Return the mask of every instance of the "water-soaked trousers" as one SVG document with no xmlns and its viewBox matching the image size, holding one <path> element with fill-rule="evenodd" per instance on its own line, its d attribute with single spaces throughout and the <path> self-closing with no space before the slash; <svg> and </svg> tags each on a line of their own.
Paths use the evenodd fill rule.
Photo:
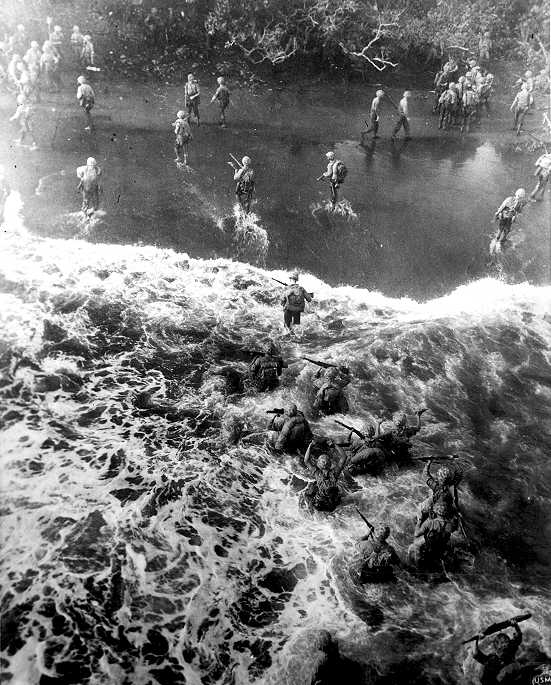
<svg viewBox="0 0 551 685">
<path fill-rule="evenodd" d="M 408 118 L 404 114 L 400 114 L 397 122 L 392 133 L 392 138 L 396 137 L 396 136 L 403 126 L 406 137 L 410 137 L 410 127 Z"/>
<path fill-rule="evenodd" d="M 525 116 L 528 111 L 529 107 L 516 107 L 514 115 L 514 128 L 517 132 L 518 135 L 523 125 Z"/>
<path fill-rule="evenodd" d="M 91 210 L 96 212 L 99 207 L 99 189 L 96 185 L 96 187 L 88 190 L 82 188 L 82 211 L 86 213 Z"/>
</svg>

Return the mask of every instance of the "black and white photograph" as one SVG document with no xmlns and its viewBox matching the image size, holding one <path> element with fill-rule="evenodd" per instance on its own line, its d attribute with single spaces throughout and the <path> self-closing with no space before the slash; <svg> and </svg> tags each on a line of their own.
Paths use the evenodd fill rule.
<svg viewBox="0 0 551 685">
<path fill-rule="evenodd" d="M 551 0 L 0 0 L 0 683 L 8 685 L 543 685 L 551 681 Z"/>
</svg>

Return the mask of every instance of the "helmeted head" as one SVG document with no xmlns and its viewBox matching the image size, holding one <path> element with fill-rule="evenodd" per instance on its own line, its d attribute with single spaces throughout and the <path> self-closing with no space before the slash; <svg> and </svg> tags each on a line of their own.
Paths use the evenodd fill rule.
<svg viewBox="0 0 551 685">
<path fill-rule="evenodd" d="M 186 112 L 182 110 L 179 110 L 177 113 L 177 118 L 182 119 L 186 116 Z"/>
<path fill-rule="evenodd" d="M 520 200 L 524 200 L 526 196 L 526 192 L 524 188 L 520 188 L 515 191 L 515 199 Z"/>
<path fill-rule="evenodd" d="M 279 353 L 279 349 L 278 348 L 272 340 L 268 340 L 265 344 L 264 346 L 264 350 L 263 351 L 271 355 L 275 355 Z"/>
<path fill-rule="evenodd" d="M 485 77 L 487 81 L 493 81 L 494 77 L 495 76 L 491 73 L 487 73 Z"/>
<path fill-rule="evenodd" d="M 471 69 L 476 66 L 476 60 L 472 58 L 466 61 L 468 65 Z"/>
<path fill-rule="evenodd" d="M 151 14 L 156 14 L 158 10 L 157 9 L 156 7 L 152 7 L 151 10 Z"/>
<path fill-rule="evenodd" d="M 385 91 L 380 89 L 376 91 L 376 97 L 383 97 L 385 93 L 383 92 Z"/>
<path fill-rule="evenodd" d="M 334 367 L 330 367 L 325 370 L 325 374 L 324 374 L 326 379 L 330 380 L 334 379 L 338 377 L 339 373 L 338 369 Z"/>
<path fill-rule="evenodd" d="M 525 73 L 525 77 L 528 78 L 532 78 L 533 75 L 532 71 L 528 70 Z"/>
<path fill-rule="evenodd" d="M 97 162 L 95 158 L 93 157 L 89 157 L 87 160 L 86 165 L 89 166 L 97 166 Z"/>
<path fill-rule="evenodd" d="M 18 32 L 23 33 L 25 32 L 25 28 L 23 24 L 18 24 L 17 27 L 16 26 Z"/>
<path fill-rule="evenodd" d="M 298 411 L 297 405 L 293 403 L 291 403 L 286 407 L 285 412 L 287 416 L 292 417 L 297 415 Z"/>
<path fill-rule="evenodd" d="M 221 85 L 225 84 L 225 80 L 224 77 L 221 76 L 217 78 L 217 82 L 220 86 Z"/>
<path fill-rule="evenodd" d="M 485 31 L 484 34 L 485 37 L 490 37 L 490 33 L 489 31 Z"/>
<path fill-rule="evenodd" d="M 466 78 L 465 76 L 461 76 L 458 80 L 458 83 L 462 85 L 466 82 Z"/>
<path fill-rule="evenodd" d="M 86 77 L 82 75 L 77 78 L 77 83 L 80 85 L 85 84 L 87 81 Z"/>
<path fill-rule="evenodd" d="M 92 40 L 92 38 L 90 34 L 86 34 L 85 36 L 84 34 L 84 40 L 88 42 L 91 42 Z"/>
<path fill-rule="evenodd" d="M 494 650 L 498 656 L 502 656 L 508 649 L 510 644 L 510 640 L 508 636 L 504 633 L 500 633 L 494 638 L 493 642 Z"/>
<path fill-rule="evenodd" d="M 412 94 L 411 91 L 407 90 L 405 92 L 404 90 L 403 96 L 404 98 L 408 98 L 411 97 Z"/>
<path fill-rule="evenodd" d="M 299 277 L 298 271 L 293 271 L 290 275 L 289 279 L 298 283 Z"/>
<path fill-rule="evenodd" d="M 80 29 L 79 26 L 75 25 L 74 25 L 72 29 L 73 33 L 80 33 Z"/>
<path fill-rule="evenodd" d="M 438 517 L 444 518 L 448 515 L 449 511 L 448 506 L 442 501 L 437 501 L 432 508 L 433 514 Z"/>
<path fill-rule="evenodd" d="M 46 51 L 51 49 L 52 45 L 50 41 L 48 40 L 46 40 L 43 44 L 43 50 L 45 50 Z"/>
<path fill-rule="evenodd" d="M 472 68 L 472 71 L 476 74 L 481 71 L 480 66 L 477 65 Z"/>
<path fill-rule="evenodd" d="M 405 414 L 401 414 L 398 418 L 395 423 L 398 428 L 403 428 L 407 427 L 407 418 Z"/>
<path fill-rule="evenodd" d="M 321 454 L 318 458 L 316 462 L 317 467 L 321 470 L 325 470 L 329 467 L 330 463 L 330 459 L 328 455 L 326 454 Z"/>
<path fill-rule="evenodd" d="M 244 156 L 242 159 L 242 165 L 245 166 L 250 166 L 252 161 L 250 157 L 248 156 Z"/>
<path fill-rule="evenodd" d="M 446 466 L 441 466 L 438 470 L 436 474 L 436 478 L 441 485 L 450 485 L 453 479 L 453 475 L 450 468 Z"/>
<path fill-rule="evenodd" d="M 331 161 L 335 159 L 335 153 L 332 151 L 328 151 L 325 156 L 326 156 L 327 159 Z"/>
<path fill-rule="evenodd" d="M 189 73 L 187 77 L 188 82 L 192 82 L 194 79 L 194 75 L 193 73 Z"/>
<path fill-rule="evenodd" d="M 25 104 L 26 100 L 26 99 L 25 95 L 21 93 L 21 94 L 18 95 L 16 99 L 17 104 L 20 105 Z"/>
<path fill-rule="evenodd" d="M 59 33 L 59 32 L 63 31 L 62 30 L 61 26 L 57 25 L 54 26 L 54 31 Z"/>
<path fill-rule="evenodd" d="M 386 541 L 390 534 L 390 527 L 386 526 L 383 526 L 377 533 L 376 537 L 376 541 L 381 543 L 385 541 Z"/>
<path fill-rule="evenodd" d="M 454 82 L 450 82 L 449 85 L 449 89 L 452 90 L 456 90 L 457 86 L 458 85 Z"/>
</svg>

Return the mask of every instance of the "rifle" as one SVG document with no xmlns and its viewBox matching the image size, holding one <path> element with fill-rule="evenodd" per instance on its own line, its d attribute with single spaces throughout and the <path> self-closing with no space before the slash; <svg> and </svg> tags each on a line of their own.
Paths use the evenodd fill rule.
<svg viewBox="0 0 551 685">
<path fill-rule="evenodd" d="M 373 537 L 375 529 L 374 527 L 361 512 L 357 506 L 355 508 L 362 519 L 366 524 L 368 527 L 370 531 L 369 535 Z"/>
<path fill-rule="evenodd" d="M 270 279 L 286 287 L 293 285 L 294 284 L 289 283 L 285 283 L 273 277 Z M 311 292 L 306 294 L 313 298 L 315 293 Z"/>
<path fill-rule="evenodd" d="M 229 155 L 233 161 L 237 164 L 239 168 L 242 168 L 243 165 L 241 163 L 231 152 Z"/>
<path fill-rule="evenodd" d="M 276 408 L 272 409 L 266 410 L 266 413 L 270 414 L 274 414 L 279 416 L 283 415 L 285 410 L 282 408 Z"/>
<path fill-rule="evenodd" d="M 349 373 L 348 367 L 341 366 L 334 364 L 325 362 L 317 361 L 311 358 L 307 357 L 301 357 L 302 359 L 310 362 L 322 368 L 326 369 L 331 368 L 335 368 L 340 370 L 344 373 Z"/>
<path fill-rule="evenodd" d="M 385 91 L 385 95 L 387 98 L 397 111 L 399 111 L 399 108 L 391 97 L 392 96 L 388 95 Z"/>
<path fill-rule="evenodd" d="M 342 422 L 338 420 L 334 420 L 334 422 L 359 436 L 362 440 L 366 440 L 366 436 L 361 432 L 357 429 Z"/>
<path fill-rule="evenodd" d="M 511 627 L 513 621 L 516 623 L 527 620 L 532 616 L 531 612 L 519 615 L 515 616 L 510 619 L 493 624 L 486 628 L 483 632 L 463 641 L 462 644 L 466 644 L 473 641 L 477 640 L 500 631 L 508 627 Z"/>
</svg>

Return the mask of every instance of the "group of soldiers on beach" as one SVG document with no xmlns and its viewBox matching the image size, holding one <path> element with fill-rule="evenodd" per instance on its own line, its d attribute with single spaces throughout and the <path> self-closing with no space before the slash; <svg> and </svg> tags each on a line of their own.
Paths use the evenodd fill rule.
<svg viewBox="0 0 551 685">
<path fill-rule="evenodd" d="M 34 103 L 40 102 L 42 90 L 57 92 L 61 86 L 61 66 L 70 66 L 83 72 L 78 76 L 76 98 L 85 116 L 85 130 L 94 131 L 92 112 L 95 105 L 95 94 L 86 72 L 97 71 L 93 42 L 90 34 L 83 34 L 75 24 L 67 42 L 62 27 L 47 19 L 48 36 L 41 48 L 36 40 L 29 40 L 24 25 L 18 24 L 12 34 L 7 33 L 0 45 L 0 78 L 16 96 L 16 109 L 10 120 L 19 125 L 18 144 L 31 143 L 30 149 L 38 148 L 32 121 Z M 479 64 L 487 64 L 491 41 L 484 33 L 481 37 L 480 60 L 472 58 L 465 63 L 465 73 L 460 75 L 461 67 L 458 60 L 451 55 L 434 78 L 434 112 L 439 114 L 441 129 L 457 124 L 468 133 L 471 124 L 484 111 L 489 115 L 491 98 L 494 88 L 494 76 Z M 178 111 L 173 123 L 175 160 L 178 165 L 188 166 L 190 144 L 193 139 L 192 120 L 199 128 L 201 121 L 200 103 L 201 93 L 196 75 L 189 73 L 184 88 L 184 109 Z M 406 90 L 397 105 L 384 89 L 378 89 L 372 99 L 367 130 L 363 132 L 362 138 L 371 133 L 374 139 L 379 138 L 382 103 L 387 99 L 396 110 L 396 118 L 391 137 L 392 142 L 403 128 L 405 141 L 411 139 L 409 103 L 412 91 Z M 514 128 L 519 135 L 526 115 L 534 106 L 534 95 L 539 89 L 546 88 L 545 73 L 535 76 L 527 70 L 517 83 L 519 89 L 511 106 L 514 116 Z M 232 168 L 237 204 L 245 214 L 250 212 L 256 187 L 255 173 L 250 156 L 244 155 L 240 161 L 233 156 L 229 163 Z M 88 217 L 98 210 L 101 193 L 101 170 L 95 158 L 91 157 L 77 171 L 82 198 L 81 211 Z M 524 189 L 520 188 L 514 195 L 506 198 L 494 215 L 498 224 L 495 242 L 498 251 L 506 242 L 514 222 L 526 202 Z M 316 179 L 329 183 L 329 210 L 334 212 L 339 201 L 339 189 L 345 181 L 347 170 L 345 163 L 331 150 L 326 153 L 327 169 Z M 217 105 L 219 125 L 226 128 L 226 112 L 231 103 L 230 92 L 223 76 L 219 76 L 210 103 Z M 536 162 L 537 183 L 529 199 L 535 201 L 543 198 L 551 170 L 551 155 L 546 152 Z M 155 34 L 160 24 L 153 9 L 145 19 L 146 30 Z"/>
</svg>

